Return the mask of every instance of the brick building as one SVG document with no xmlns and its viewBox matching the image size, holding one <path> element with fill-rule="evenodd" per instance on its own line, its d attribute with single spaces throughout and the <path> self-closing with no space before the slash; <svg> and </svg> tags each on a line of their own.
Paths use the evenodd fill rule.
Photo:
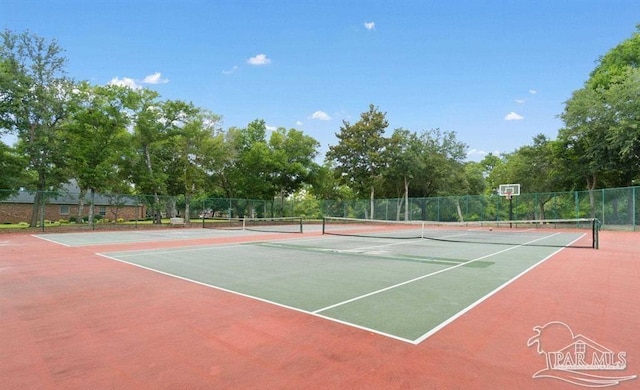
<svg viewBox="0 0 640 390">
<path fill-rule="evenodd" d="M 79 221 L 88 217 L 90 201 L 89 194 L 80 199 L 80 193 L 75 185 L 68 185 L 61 191 L 54 194 L 47 194 L 44 206 L 44 218 L 38 218 L 50 221 Z M 95 194 L 95 200 L 94 214 L 100 218 L 112 221 L 122 220 L 127 221 L 145 219 L 145 206 L 132 196 Z M 29 222 L 31 218 L 35 196 L 33 192 L 21 191 L 16 194 L 0 201 L 0 224 Z"/>
</svg>

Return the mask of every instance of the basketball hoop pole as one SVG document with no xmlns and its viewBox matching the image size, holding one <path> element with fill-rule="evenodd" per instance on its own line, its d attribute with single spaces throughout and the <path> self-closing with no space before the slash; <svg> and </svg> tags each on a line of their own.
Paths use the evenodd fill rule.
<svg viewBox="0 0 640 390">
<path fill-rule="evenodd" d="M 513 221 L 513 199 L 512 194 L 508 194 L 507 197 L 509 201 L 509 214 L 510 228 L 512 228 L 512 224 L 511 221 Z"/>
<path fill-rule="evenodd" d="M 510 228 L 513 228 L 511 221 L 513 221 L 513 196 L 516 196 L 520 195 L 520 184 L 500 184 L 498 189 L 498 193 L 502 196 L 509 200 L 509 214 Z"/>
</svg>

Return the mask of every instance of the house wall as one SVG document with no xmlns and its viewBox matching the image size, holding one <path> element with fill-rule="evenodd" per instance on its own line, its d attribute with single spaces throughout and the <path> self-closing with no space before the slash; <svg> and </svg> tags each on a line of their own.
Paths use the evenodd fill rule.
<svg viewBox="0 0 640 390">
<path fill-rule="evenodd" d="M 0 224 L 11 223 L 30 222 L 33 206 L 34 205 L 25 203 L 14 203 L 0 202 Z M 145 218 L 145 206 L 140 206 L 136 207 L 132 206 L 100 206 L 96 205 L 94 209 L 95 215 L 100 214 L 110 220 L 115 220 L 121 218 L 126 221 Z M 46 204 L 45 209 L 45 220 L 52 221 L 65 220 L 69 221 L 73 217 L 78 218 L 79 211 L 77 205 Z M 89 212 L 89 206 L 84 206 L 81 217 L 86 217 Z"/>
</svg>

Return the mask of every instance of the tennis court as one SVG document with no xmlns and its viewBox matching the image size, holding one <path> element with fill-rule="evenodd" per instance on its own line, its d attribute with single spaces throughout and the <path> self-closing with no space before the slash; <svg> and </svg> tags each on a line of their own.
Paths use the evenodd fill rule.
<svg viewBox="0 0 640 390">
<path fill-rule="evenodd" d="M 150 230 L 113 231 L 101 232 L 61 233 L 53 233 L 41 235 L 35 235 L 39 238 L 70 247 L 85 246 L 106 245 L 132 243 L 141 243 L 164 242 L 186 240 L 194 240 L 221 237 L 245 236 L 255 234 L 248 231 L 219 229 L 212 230 L 208 229 L 190 229 L 176 228 L 174 229 Z"/>
<path fill-rule="evenodd" d="M 205 285 L 229 291 L 354 326 L 412 343 L 419 343 L 434 330 L 484 297 L 559 250 L 552 247 L 527 247 L 533 241 L 548 241 L 557 245 L 570 243 L 579 237 L 570 233 L 546 233 L 533 238 L 527 236 L 522 244 L 504 245 L 476 245 L 433 241 L 399 242 L 394 238 L 376 239 L 345 237 L 320 237 L 312 239 L 278 240 L 231 245 L 101 253 L 102 256 Z"/>
<path fill-rule="evenodd" d="M 565 321 L 616 351 L 626 351 L 631 374 L 638 374 L 640 346 L 632 330 L 640 324 L 640 311 L 630 298 L 637 290 L 637 234 L 605 233 L 601 249 L 595 250 L 591 229 L 495 225 L 427 226 L 420 224 L 387 224 L 375 226 L 363 222 L 342 220 L 320 225 L 304 225 L 304 233 L 238 229 L 173 229 L 126 232 L 103 232 L 10 236 L 0 247 L 3 257 L 2 307 L 5 337 L 0 337 L 5 353 L 3 362 L 21 350 L 25 357 L 0 368 L 15 387 L 64 388 L 108 387 L 165 388 L 213 387 L 218 388 L 485 388 L 489 386 L 530 388 L 565 385 L 557 380 L 544 382 L 532 376 L 545 365 L 534 349 L 527 346 L 533 328 L 555 319 Z M 625 328 L 608 331 L 612 323 L 625 323 Z M 30 369 L 39 373 L 26 378 Z M 50 254 L 44 259 L 34 252 Z"/>
</svg>

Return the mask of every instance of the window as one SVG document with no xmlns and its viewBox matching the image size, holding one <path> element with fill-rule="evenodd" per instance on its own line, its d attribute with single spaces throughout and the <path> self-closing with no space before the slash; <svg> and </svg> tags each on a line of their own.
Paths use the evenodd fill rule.
<svg viewBox="0 0 640 390">
<path fill-rule="evenodd" d="M 106 214 L 106 208 L 105 206 L 101 206 L 99 209 L 99 213 L 103 218 Z"/>
<path fill-rule="evenodd" d="M 69 205 L 60 205 L 60 212 L 59 210 L 60 215 L 69 215 L 70 211 L 70 209 Z"/>
</svg>

